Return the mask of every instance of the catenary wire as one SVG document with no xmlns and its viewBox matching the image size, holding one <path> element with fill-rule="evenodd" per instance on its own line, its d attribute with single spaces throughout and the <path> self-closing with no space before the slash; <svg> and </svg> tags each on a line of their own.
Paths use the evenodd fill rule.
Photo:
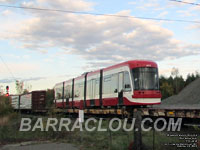
<svg viewBox="0 0 200 150">
<path fill-rule="evenodd" d="M 171 1 L 181 3 L 193 5 L 200 6 L 200 3 L 196 3 L 183 1 L 179 0 L 168 0 Z"/>
<path fill-rule="evenodd" d="M 163 21 L 178 22 L 192 23 L 196 23 L 200 24 L 200 21 L 188 20 L 174 19 L 160 18 L 144 17 L 130 16 L 122 15 L 110 14 L 94 13 L 89 12 L 75 11 L 67 10 L 53 9 L 43 8 L 27 7 L 21 6 L 5 5 L 0 5 L 0 7 L 14 8 L 19 9 L 35 10 L 38 11 L 45 11 L 60 12 L 64 13 L 79 14 L 87 15 L 102 16 L 114 17 L 125 18 L 135 18 L 147 20 Z"/>
<path fill-rule="evenodd" d="M 15 76 L 13 74 L 8 66 L 5 62 L 3 58 L 2 57 L 1 55 L 0 58 L 3 63 L 7 69 L 13 79 L 16 80 Z"/>
</svg>

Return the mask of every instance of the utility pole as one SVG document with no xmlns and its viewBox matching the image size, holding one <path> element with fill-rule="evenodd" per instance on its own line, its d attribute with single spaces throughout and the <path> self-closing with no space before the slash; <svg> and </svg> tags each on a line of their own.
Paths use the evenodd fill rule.
<svg viewBox="0 0 200 150">
<path fill-rule="evenodd" d="M 134 109 L 133 115 L 136 120 L 135 121 L 134 133 L 134 137 L 133 150 L 142 150 L 142 136 L 141 131 L 142 133 L 141 129 L 141 125 L 142 119 L 141 111 L 138 109 Z"/>
</svg>

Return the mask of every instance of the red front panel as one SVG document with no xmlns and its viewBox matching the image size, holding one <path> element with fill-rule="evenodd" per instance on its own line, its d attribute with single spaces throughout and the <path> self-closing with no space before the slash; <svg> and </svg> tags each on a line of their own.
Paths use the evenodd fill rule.
<svg viewBox="0 0 200 150">
<path fill-rule="evenodd" d="M 134 93 L 135 94 L 131 97 L 136 98 L 161 98 L 161 92 L 158 90 L 135 90 Z"/>
</svg>

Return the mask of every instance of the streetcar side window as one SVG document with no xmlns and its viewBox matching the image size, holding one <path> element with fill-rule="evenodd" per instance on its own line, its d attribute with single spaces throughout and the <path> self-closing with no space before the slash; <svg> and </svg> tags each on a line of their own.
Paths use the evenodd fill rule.
<svg viewBox="0 0 200 150">
<path fill-rule="evenodd" d="M 112 74 L 111 81 L 111 93 L 117 93 L 118 91 L 118 74 L 116 73 L 114 74 Z"/>
<path fill-rule="evenodd" d="M 124 74 L 124 91 L 126 92 L 131 91 L 131 85 L 130 76 L 128 71 L 125 71 Z"/>
<path fill-rule="evenodd" d="M 87 88 L 86 93 L 87 91 L 86 95 L 88 96 L 89 99 L 91 96 L 91 80 L 88 80 L 87 83 Z"/>
<path fill-rule="evenodd" d="M 55 98 L 58 99 L 62 99 L 62 92 L 63 86 L 62 85 L 64 84 L 59 84 L 61 85 L 57 85 L 55 88 Z"/>
<path fill-rule="evenodd" d="M 100 82 L 99 78 L 96 78 L 95 83 L 95 94 L 96 96 L 99 95 L 99 80 Z"/>
<path fill-rule="evenodd" d="M 65 87 L 64 96 L 65 98 L 69 98 L 69 85 L 66 85 Z"/>
<path fill-rule="evenodd" d="M 71 98 L 72 96 L 72 85 L 66 84 L 65 83 L 64 92 L 64 98 Z"/>
<path fill-rule="evenodd" d="M 80 95 L 81 99 L 84 95 L 84 83 L 82 82 L 83 83 L 79 83 L 79 87 Z"/>
<path fill-rule="evenodd" d="M 68 94 L 70 99 L 71 97 L 72 99 L 72 85 L 71 85 L 67 88 L 69 88 L 68 92 L 70 93 Z"/>
<path fill-rule="evenodd" d="M 89 79 L 87 82 L 87 86 L 86 95 L 88 99 L 95 99 L 97 95 L 98 97 L 99 93 L 99 87 L 100 79 L 98 78 L 91 78 L 93 79 Z"/>
<path fill-rule="evenodd" d="M 104 77 L 103 82 L 104 80 L 103 85 L 103 94 L 110 94 L 111 92 L 111 75 L 108 75 Z"/>
<path fill-rule="evenodd" d="M 80 96 L 79 84 L 78 86 L 77 82 L 74 86 L 74 97 L 77 98 Z"/>
<path fill-rule="evenodd" d="M 80 98 L 83 97 L 84 93 L 84 85 L 81 81 L 81 83 L 76 83 L 75 86 L 75 93 L 74 97 L 76 98 Z"/>
</svg>

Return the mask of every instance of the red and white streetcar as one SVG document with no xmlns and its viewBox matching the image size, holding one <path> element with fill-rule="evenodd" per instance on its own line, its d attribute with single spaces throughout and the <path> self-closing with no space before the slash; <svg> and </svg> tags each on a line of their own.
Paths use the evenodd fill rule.
<svg viewBox="0 0 200 150">
<path fill-rule="evenodd" d="M 93 72 L 89 72 L 82 75 L 76 78 L 56 84 L 54 88 L 55 92 L 55 102 L 57 108 L 77 108 L 81 109 L 86 108 L 90 108 L 106 106 L 116 107 L 129 106 L 143 106 L 147 105 L 160 104 L 161 100 L 161 93 L 159 89 L 159 84 L 158 67 L 156 63 L 152 61 L 136 60 L 131 60 L 99 70 Z"/>
</svg>

